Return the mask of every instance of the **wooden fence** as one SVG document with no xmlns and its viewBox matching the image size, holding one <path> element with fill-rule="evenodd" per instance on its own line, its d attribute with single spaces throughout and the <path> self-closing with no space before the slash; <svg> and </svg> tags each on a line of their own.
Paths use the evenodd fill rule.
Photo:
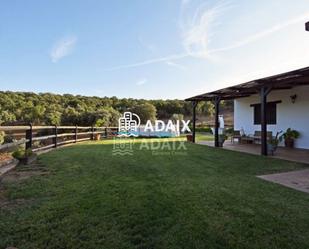
<svg viewBox="0 0 309 249">
<path fill-rule="evenodd" d="M 11 137 L 12 141 L 4 144 L 0 145 L 0 151 L 6 151 L 21 145 L 25 144 L 25 150 L 30 149 L 35 152 L 36 151 L 43 150 L 51 148 L 56 148 L 59 146 L 67 144 L 90 140 L 95 140 L 99 136 L 103 138 L 108 138 L 114 136 L 118 129 L 117 127 L 97 127 L 91 126 L 87 127 L 81 126 L 35 126 L 29 125 L 27 126 L 0 126 L 0 131 L 4 131 L 6 135 Z"/>
</svg>

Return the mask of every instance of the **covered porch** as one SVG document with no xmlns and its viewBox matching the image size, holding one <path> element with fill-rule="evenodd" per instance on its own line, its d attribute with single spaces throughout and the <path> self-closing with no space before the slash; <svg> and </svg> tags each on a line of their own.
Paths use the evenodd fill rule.
<svg viewBox="0 0 309 249">
<path fill-rule="evenodd" d="M 272 157 L 273 158 L 282 159 L 295 162 L 309 164 L 309 150 L 305 149 L 301 149 L 293 148 L 293 149 L 282 147 L 278 147 L 277 151 L 276 152 Z M 228 150 L 241 152 L 250 154 L 259 155 L 260 153 L 260 145 L 258 144 L 249 144 L 233 143 L 229 140 L 224 143 L 223 148 L 224 149 Z M 201 141 L 197 143 L 200 144 L 209 146 L 214 147 L 215 145 L 213 141 Z"/>
<path fill-rule="evenodd" d="M 214 103 L 215 111 L 215 116 L 214 141 L 211 146 L 219 147 L 219 124 L 220 102 L 224 100 L 236 100 L 236 101 L 244 99 L 257 98 L 251 106 L 260 106 L 258 117 L 255 113 L 254 119 L 259 119 L 256 131 L 260 132 L 260 144 L 256 145 L 232 145 L 228 143 L 224 144 L 226 148 L 243 148 L 242 151 L 246 150 L 254 154 L 268 155 L 267 142 L 269 137 L 268 134 L 269 124 L 270 126 L 268 114 L 273 111 L 270 109 L 270 104 L 282 104 L 286 107 L 288 101 L 290 101 L 294 104 L 292 97 L 292 95 L 287 97 L 284 101 L 273 101 L 271 95 L 274 93 L 279 93 L 283 91 L 288 93 L 292 89 L 302 87 L 309 85 L 309 67 L 300 69 L 251 81 L 242 84 L 236 85 L 219 90 L 199 95 L 186 99 L 186 101 L 192 101 L 193 115 L 192 119 L 193 127 L 192 133 L 193 137 L 193 142 L 195 142 L 196 106 L 201 101 L 211 101 Z M 275 155 L 279 157 L 284 157 L 284 155 L 289 154 L 293 158 L 294 149 L 292 153 L 283 148 L 279 148 Z M 288 114 L 288 120 L 285 124 L 290 123 L 289 118 L 296 124 L 307 123 L 293 117 Z M 309 158 L 306 157 L 307 150 L 299 150 L 301 154 L 305 154 L 306 160 L 304 161 L 308 162 Z M 243 118 L 249 120 L 248 113 L 239 115 Z M 307 131 L 307 127 L 303 128 L 303 132 L 307 137 L 309 130 Z M 309 108 L 307 101 L 301 108 Z M 302 100 L 307 99 L 308 96 L 303 96 Z M 298 104 L 293 106 L 295 107 L 299 108 Z M 308 92 L 307 88 L 304 92 Z M 308 113 L 306 109 L 304 113 Z M 294 155 L 296 159 L 298 156 Z"/>
</svg>

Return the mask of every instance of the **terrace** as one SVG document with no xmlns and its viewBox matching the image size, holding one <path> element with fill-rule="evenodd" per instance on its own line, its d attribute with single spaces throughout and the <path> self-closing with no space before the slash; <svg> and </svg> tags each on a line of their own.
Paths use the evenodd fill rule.
<svg viewBox="0 0 309 249">
<path fill-rule="evenodd" d="M 309 164 L 309 150 L 305 149 L 301 149 L 293 148 L 293 149 L 282 147 L 278 147 L 275 154 L 270 157 L 274 158 L 286 160 L 296 162 L 302 163 Z M 260 153 L 260 145 L 258 144 L 242 144 L 235 142 L 233 143 L 229 140 L 224 143 L 223 148 L 228 150 L 240 152 L 247 153 L 255 155 L 259 155 Z M 214 142 L 212 141 L 198 141 L 197 143 L 208 146 L 215 147 Z"/>
</svg>

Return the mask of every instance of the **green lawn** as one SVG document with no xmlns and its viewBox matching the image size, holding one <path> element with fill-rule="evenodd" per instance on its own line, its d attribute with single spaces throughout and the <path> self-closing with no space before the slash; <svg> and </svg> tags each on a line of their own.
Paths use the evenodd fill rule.
<svg viewBox="0 0 309 249">
<path fill-rule="evenodd" d="M 214 141 L 214 135 L 208 133 L 198 132 L 196 134 L 196 140 L 197 142 L 204 141 Z M 186 137 L 186 135 L 182 134 L 181 137 Z"/>
<path fill-rule="evenodd" d="M 151 150 L 139 150 L 140 143 L 133 144 L 133 156 L 112 156 L 112 141 L 103 142 L 79 144 L 57 150 L 41 155 L 38 162 L 32 167 L 38 174 L 29 178 L 13 180 L 8 177 L 2 180 L 0 191 L 0 248 L 14 246 L 20 249 L 73 248 L 97 249 L 150 248 L 199 248 L 262 249 L 309 248 L 309 195 L 304 193 L 258 179 L 256 175 L 302 168 L 304 165 L 197 145 L 186 143 L 187 150 L 179 154 L 171 153 L 166 149 L 159 155 L 153 155 Z M 31 167 L 20 167 L 15 174 L 30 171 Z"/>
<path fill-rule="evenodd" d="M 214 135 L 206 133 L 197 133 L 196 136 L 196 141 L 213 141 L 214 139 Z"/>
</svg>

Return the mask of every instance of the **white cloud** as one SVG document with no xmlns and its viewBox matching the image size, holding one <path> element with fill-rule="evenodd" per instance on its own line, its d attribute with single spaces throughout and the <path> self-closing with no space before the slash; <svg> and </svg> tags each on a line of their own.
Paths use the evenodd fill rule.
<svg viewBox="0 0 309 249">
<path fill-rule="evenodd" d="M 213 59 L 213 56 L 217 53 L 235 49 L 242 47 L 271 35 L 294 24 L 301 23 L 308 19 L 309 13 L 307 12 L 301 15 L 289 19 L 282 23 L 276 24 L 255 34 L 248 36 L 225 47 L 214 48 L 210 49 L 209 46 L 211 39 L 214 35 L 213 31 L 219 23 L 219 19 L 227 9 L 232 6 L 226 2 L 222 2 L 210 8 L 206 7 L 207 2 L 196 7 L 192 9 L 193 0 L 182 0 L 181 5 L 181 12 L 179 24 L 182 31 L 182 43 L 184 48 L 183 52 L 155 58 L 134 63 L 117 66 L 105 69 L 107 71 L 112 71 L 122 69 L 133 68 L 163 62 L 170 66 L 176 66 L 174 61 L 190 57 L 204 59 Z"/>
<path fill-rule="evenodd" d="M 145 78 L 138 80 L 136 83 L 137 86 L 141 86 L 147 83 L 149 81 Z"/>
<path fill-rule="evenodd" d="M 71 37 L 66 37 L 56 42 L 50 52 L 50 57 L 52 61 L 53 62 L 55 63 L 64 57 L 68 55 L 72 52 L 77 41 L 77 38 L 74 36 L 69 36 Z"/>
<path fill-rule="evenodd" d="M 182 12 L 179 24 L 182 30 L 182 34 L 184 50 L 191 56 L 195 57 L 208 58 L 208 48 L 211 38 L 214 26 L 215 26 L 219 18 L 225 10 L 227 4 L 219 4 L 214 6 L 210 8 L 207 8 L 206 4 L 200 4 L 194 11 L 192 15 L 189 6 L 182 6 Z M 185 4 L 188 5 L 188 3 Z"/>
<path fill-rule="evenodd" d="M 308 12 L 296 17 L 294 17 L 286 21 L 279 24 L 274 25 L 267 29 L 261 31 L 253 35 L 246 37 L 243 39 L 234 43 L 229 46 L 224 47 L 211 50 L 210 52 L 213 53 L 225 51 L 230 50 L 241 47 L 256 41 L 272 34 L 290 26 L 291 25 L 304 22 L 308 20 L 309 14 L 309 12 Z"/>
<path fill-rule="evenodd" d="M 169 55 L 165 57 L 160 57 L 143 61 L 142 61 L 135 63 L 122 65 L 109 68 L 105 69 L 105 71 L 112 71 L 122 69 L 133 68 L 146 65 L 157 63 L 164 62 L 168 61 L 181 59 L 190 56 L 186 53 L 179 53 L 181 54 L 177 54 Z"/>
<path fill-rule="evenodd" d="M 187 68 L 184 66 L 178 63 L 176 63 L 172 61 L 166 61 L 166 63 L 168 66 L 177 68 L 182 70 L 186 70 Z"/>
</svg>

